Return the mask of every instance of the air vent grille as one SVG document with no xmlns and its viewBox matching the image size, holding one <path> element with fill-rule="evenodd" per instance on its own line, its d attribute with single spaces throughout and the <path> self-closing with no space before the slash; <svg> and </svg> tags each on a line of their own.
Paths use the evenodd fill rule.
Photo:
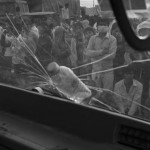
<svg viewBox="0 0 150 150">
<path fill-rule="evenodd" d="M 118 143 L 129 146 L 142 150 L 150 150 L 150 132 L 145 131 L 140 129 L 135 128 L 123 125 L 121 125 L 119 129 L 117 141 L 118 141 Z"/>
</svg>

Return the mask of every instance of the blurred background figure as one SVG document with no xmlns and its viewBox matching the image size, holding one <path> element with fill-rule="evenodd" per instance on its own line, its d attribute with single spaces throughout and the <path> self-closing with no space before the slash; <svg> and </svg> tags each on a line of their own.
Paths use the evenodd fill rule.
<svg viewBox="0 0 150 150">
<path fill-rule="evenodd" d="M 114 68 L 124 65 L 125 59 L 124 60 L 125 48 L 125 41 L 123 36 L 119 28 L 117 23 L 115 22 L 114 22 L 110 30 L 110 34 L 114 36 L 116 38 L 117 42 L 117 48 L 115 57 L 113 61 L 113 66 Z M 114 73 L 114 84 L 122 79 L 122 74 L 121 70 L 115 70 Z"/>
<path fill-rule="evenodd" d="M 91 37 L 87 47 L 86 55 L 94 62 L 95 61 L 97 61 L 110 54 L 112 55 L 105 59 L 93 64 L 92 72 L 94 73 L 95 72 L 101 71 L 113 68 L 113 60 L 115 57 L 117 47 L 117 43 L 116 38 L 108 33 L 109 29 L 108 24 L 104 22 L 100 22 L 102 23 L 98 26 L 98 34 L 95 35 Z M 93 74 L 92 77 L 92 79 L 96 82 L 96 86 L 99 87 L 106 89 L 112 90 L 113 89 L 114 75 L 113 71 L 109 71 L 109 72 Z"/>
<path fill-rule="evenodd" d="M 71 56 L 70 56 L 72 67 L 76 67 L 76 66 L 84 64 L 83 63 L 83 59 L 84 45 L 84 41 L 83 30 L 84 30 L 81 22 L 79 21 L 77 22 L 75 22 L 73 26 L 73 34 L 74 34 L 71 40 Z M 80 69 L 76 70 L 76 74 L 82 74 L 82 70 L 79 68 Z"/>
<path fill-rule="evenodd" d="M 40 34 L 37 46 L 37 50 L 36 55 L 39 60 L 44 67 L 45 69 L 47 65 L 51 62 L 52 62 L 53 57 L 52 54 L 52 50 L 53 42 L 51 37 L 48 31 L 47 26 L 43 25 L 41 25 L 38 27 L 39 31 L 39 36 Z"/>
<path fill-rule="evenodd" d="M 142 101 L 142 105 L 146 106 L 148 104 L 147 101 L 147 100 L 149 96 L 149 90 L 150 74 L 150 63 L 148 60 L 147 62 L 139 63 L 138 62 L 137 67 L 138 65 L 140 66 L 141 64 L 142 71 L 141 76 L 141 80 L 143 84 L 143 92 Z M 150 36 L 150 24 L 149 20 L 148 20 L 141 22 L 137 27 L 137 34 L 141 39 L 142 37 L 142 39 L 147 37 Z M 142 53 L 139 54 L 142 55 L 142 59 L 150 59 L 150 55 L 149 51 L 149 50 Z M 135 53 L 137 53 L 136 51 Z"/>
<path fill-rule="evenodd" d="M 70 59 L 71 51 L 69 46 L 65 39 L 65 32 L 64 28 L 63 28 L 59 26 L 55 28 L 53 38 L 53 42 L 52 55 L 54 59 L 54 61 L 58 63 L 60 65 L 69 67 L 71 66 Z"/>
<path fill-rule="evenodd" d="M 124 114 L 131 115 L 140 115 L 141 111 L 140 106 L 137 104 L 141 104 L 141 100 L 143 89 L 143 84 L 138 81 L 134 79 L 133 67 L 132 65 L 125 68 L 124 69 L 124 78 L 120 81 L 115 84 L 114 91 L 117 95 L 115 97 L 116 105 L 117 105 L 120 112 Z"/>
<path fill-rule="evenodd" d="M 83 64 L 86 64 L 91 63 L 91 58 L 90 58 L 86 56 L 87 47 L 90 39 L 94 34 L 95 36 L 95 30 L 91 27 L 86 27 L 83 32 L 84 36 L 84 53 L 83 60 Z M 85 69 L 84 70 L 83 74 L 90 74 L 92 71 L 92 64 L 90 65 L 88 65 L 81 69 Z M 87 77 L 90 81 L 92 79 L 91 76 L 91 75 L 87 76 Z"/>
<path fill-rule="evenodd" d="M 90 27 L 89 22 L 88 20 L 83 20 L 82 23 L 84 29 L 88 27 Z"/>
</svg>

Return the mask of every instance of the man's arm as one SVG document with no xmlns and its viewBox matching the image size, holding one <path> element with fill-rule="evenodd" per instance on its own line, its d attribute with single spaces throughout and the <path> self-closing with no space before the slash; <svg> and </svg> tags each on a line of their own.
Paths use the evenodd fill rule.
<svg viewBox="0 0 150 150">
<path fill-rule="evenodd" d="M 134 96 L 133 101 L 128 113 L 128 115 L 134 115 L 134 114 L 139 106 L 138 104 L 141 104 L 141 96 L 142 96 L 142 92 L 143 92 L 143 85 L 140 85 L 137 90 Z M 139 103 L 137 104 L 137 103 Z"/>
<path fill-rule="evenodd" d="M 106 55 L 113 54 L 106 59 L 114 59 L 116 54 L 117 46 L 117 42 L 116 38 L 112 38 L 110 41 L 110 43 L 109 50 L 104 50 L 102 54 L 101 53 L 102 57 L 108 56 Z"/>
<path fill-rule="evenodd" d="M 93 58 L 99 56 L 101 54 L 101 50 L 94 50 L 94 45 L 93 47 L 95 38 L 96 37 L 92 36 L 89 41 L 86 52 L 86 56 L 89 56 L 87 57 Z"/>
<path fill-rule="evenodd" d="M 101 52 L 100 51 L 88 50 L 87 49 L 86 56 L 87 56 L 92 58 L 97 57 L 101 55 Z"/>
<path fill-rule="evenodd" d="M 105 49 L 98 55 L 101 56 L 101 58 L 105 57 L 105 56 L 110 55 L 107 59 L 114 59 L 116 54 L 116 50 L 117 50 L 117 41 L 116 41 L 116 38 L 113 38 L 110 41 L 109 49 Z M 112 54 L 111 56 L 110 54 Z M 100 57 L 99 58 L 100 58 Z"/>
<path fill-rule="evenodd" d="M 109 54 L 114 54 L 109 57 L 110 59 L 114 59 L 116 54 L 117 46 L 117 41 L 115 37 L 111 40 L 110 45 Z"/>
</svg>

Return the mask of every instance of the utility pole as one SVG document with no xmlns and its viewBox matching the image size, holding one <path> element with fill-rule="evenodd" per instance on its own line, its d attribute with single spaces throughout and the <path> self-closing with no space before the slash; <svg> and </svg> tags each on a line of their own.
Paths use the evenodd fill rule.
<svg viewBox="0 0 150 150">
<path fill-rule="evenodd" d="M 95 6 L 94 0 L 93 1 L 93 9 Z"/>
<path fill-rule="evenodd" d="M 132 10 L 132 5 L 131 0 L 129 0 L 129 10 Z"/>
<path fill-rule="evenodd" d="M 93 1 L 93 16 L 94 14 L 94 6 L 95 8 L 94 0 Z"/>
</svg>

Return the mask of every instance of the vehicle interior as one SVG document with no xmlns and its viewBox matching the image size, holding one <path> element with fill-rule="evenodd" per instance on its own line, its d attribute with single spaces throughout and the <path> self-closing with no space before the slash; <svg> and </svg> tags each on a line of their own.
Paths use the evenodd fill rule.
<svg viewBox="0 0 150 150">
<path fill-rule="evenodd" d="M 150 54 L 148 50 L 150 49 L 150 24 L 149 20 L 150 14 L 150 2 L 146 1 L 136 1 L 138 7 L 134 8 L 135 1 L 129 0 L 129 4 L 122 0 L 98 0 L 97 3 L 100 8 L 101 6 L 101 21 L 108 19 L 109 29 L 111 29 L 117 25 L 116 29 L 123 37 L 118 39 L 124 39 L 123 43 L 128 49 L 125 56 L 129 56 L 128 54 L 141 56 L 141 57 L 120 65 L 105 70 L 81 74 L 76 73 L 77 68 L 81 70 L 96 62 L 93 62 L 83 64 L 70 68 L 83 83 L 92 91 L 92 95 L 81 103 L 77 103 L 74 101 L 69 99 L 63 92 L 51 85 L 51 78 L 45 68 L 45 62 L 48 55 L 47 53 L 34 55 L 32 48 L 33 44 L 30 48 L 30 43 L 27 43 L 25 55 L 27 55 L 25 59 L 26 63 L 22 63 L 18 68 L 17 62 L 12 60 L 15 65 L 10 65 L 9 57 L 6 58 L 6 50 L 3 58 L 1 55 L 0 66 L 0 89 L 1 93 L 0 104 L 0 150 L 105 150 L 150 150 L 150 100 L 148 91 L 145 95 L 141 93 L 140 97 L 140 101 L 133 101 L 131 102 L 139 108 L 138 114 L 123 113 L 116 105 L 116 103 L 121 103 L 117 97 L 121 97 L 115 90 L 111 90 L 100 87 L 93 86 L 93 82 L 90 82 L 86 77 L 90 75 L 117 70 L 119 75 L 119 79 L 115 78 L 114 80 L 116 88 L 118 82 L 123 78 L 125 73 L 121 70 L 133 64 L 132 70 L 137 69 L 134 73 L 135 79 L 143 85 L 143 92 L 144 90 L 144 86 L 150 83 L 148 79 L 150 70 L 149 68 Z M 9 15 L 7 12 L 5 17 L 9 25 L 7 25 L 3 22 L 5 28 L 9 34 L 14 35 L 18 38 L 20 34 L 24 35 L 19 28 Z M 24 16 L 41 16 L 45 14 L 42 12 L 35 12 L 33 13 L 26 13 L 19 16 L 22 20 L 22 26 L 25 26 L 25 31 L 27 30 L 25 25 L 29 26 L 32 21 L 33 24 L 34 18 L 31 22 L 24 18 Z M 96 92 L 105 93 L 104 95 L 98 97 L 94 96 Z M 47 19 L 47 15 L 53 15 L 53 12 L 47 12 L 44 20 Z M 67 25 L 68 37 L 69 37 L 71 30 Z M 133 9 L 131 16 L 126 11 Z M 139 25 L 145 21 L 146 23 L 142 27 Z M 127 101 L 131 101 L 126 97 L 122 97 Z M 139 70 L 145 68 L 144 73 Z M 110 34 L 113 34 L 112 30 L 109 30 Z M 12 75 L 9 75 L 9 67 Z M 43 62 L 42 56 L 46 58 Z M 131 24 L 133 19 L 135 24 Z M 42 33 L 42 28 L 38 28 Z M 40 49 L 41 45 L 37 42 L 39 44 L 38 48 Z M 13 31 L 9 30 L 10 26 Z M 67 22 L 63 22 L 64 26 Z M 52 35 L 56 31 L 52 31 Z M 70 44 L 70 40 L 66 41 Z M 3 53 L 3 48 L 2 51 L 0 55 Z M 15 68 L 17 71 L 14 73 Z"/>
</svg>

